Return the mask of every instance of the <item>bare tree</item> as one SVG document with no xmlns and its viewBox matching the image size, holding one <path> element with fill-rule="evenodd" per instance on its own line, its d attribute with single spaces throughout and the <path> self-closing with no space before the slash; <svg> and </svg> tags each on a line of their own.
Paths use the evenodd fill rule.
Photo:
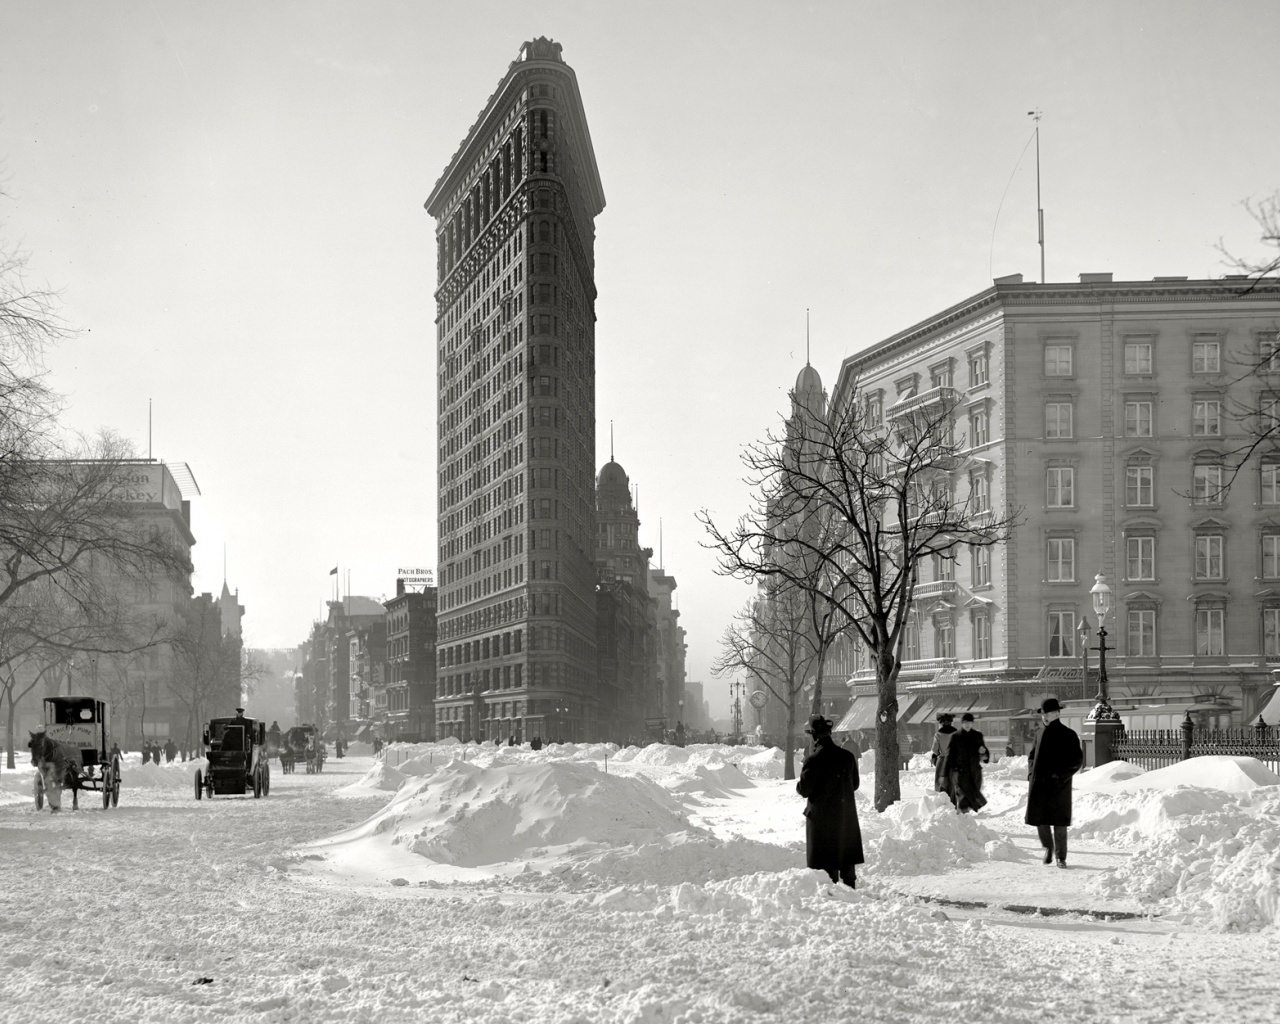
<svg viewBox="0 0 1280 1024">
<path fill-rule="evenodd" d="M 951 558 L 961 547 L 990 547 L 1006 540 L 1019 515 L 992 506 L 986 465 L 970 460 L 964 438 L 955 436 L 956 400 L 941 388 L 898 405 L 889 423 L 881 422 L 870 405 L 858 399 L 855 386 L 848 401 L 821 416 L 792 416 L 783 435 L 772 433 L 743 451 L 743 460 L 753 492 L 752 507 L 730 528 L 720 528 L 705 509 L 699 514 L 719 559 L 719 572 L 739 579 L 784 582 L 814 596 L 817 608 L 831 607 L 866 648 L 875 665 L 877 693 L 875 805 L 881 810 L 898 800 L 897 680 L 921 562 L 936 555 Z"/>
<path fill-rule="evenodd" d="M 216 603 L 202 598 L 191 602 L 174 632 L 170 646 L 175 656 L 175 671 L 168 684 L 171 692 L 188 714 L 186 745 L 189 749 L 201 732 L 204 721 L 218 712 L 227 714 L 240 703 L 242 682 L 242 649 L 239 638 L 223 630 L 220 609 Z"/>
<path fill-rule="evenodd" d="M 810 624 L 808 594 L 783 582 L 775 586 L 766 585 L 761 595 L 752 601 L 726 629 L 722 637 L 720 654 L 712 665 L 712 673 L 718 677 L 744 673 L 779 701 L 787 713 L 786 736 L 784 747 L 784 779 L 796 778 L 794 761 L 797 709 L 812 678 L 818 659 L 817 645 Z"/>
</svg>

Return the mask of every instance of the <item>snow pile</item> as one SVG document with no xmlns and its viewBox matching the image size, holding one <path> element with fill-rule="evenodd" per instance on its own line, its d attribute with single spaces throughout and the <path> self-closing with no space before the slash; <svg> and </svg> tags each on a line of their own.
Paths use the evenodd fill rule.
<svg viewBox="0 0 1280 1024">
<path fill-rule="evenodd" d="M 753 788 L 755 783 L 738 768 L 732 765 L 720 764 L 714 767 L 701 765 L 693 769 L 693 773 L 670 777 L 660 784 L 673 793 L 697 799 L 713 798 L 724 799 L 733 798 L 735 790 Z"/>
<path fill-rule="evenodd" d="M 1006 839 L 979 822 L 973 815 L 958 813 L 944 793 L 926 793 L 918 800 L 897 802 L 879 816 L 868 815 L 859 792 L 860 818 L 863 824 L 868 870 L 877 874 L 913 875 L 946 871 L 973 863 L 994 859 L 1018 859 L 1021 855 Z"/>
<path fill-rule="evenodd" d="M 782 779 L 784 774 L 785 754 L 779 747 L 754 748 L 757 752 L 738 757 L 736 761 L 737 767 L 749 778 L 758 780 L 763 779 Z M 796 758 L 797 774 L 803 757 L 797 752 Z M 744 748 L 732 748 L 740 751 Z"/>
<path fill-rule="evenodd" d="M 1100 780 L 1076 797 L 1077 815 L 1073 835 L 1137 848 L 1124 863 L 1099 875 L 1092 888 L 1105 895 L 1132 897 L 1153 905 L 1161 914 L 1178 914 L 1183 920 L 1221 930 L 1248 930 L 1276 925 L 1280 906 L 1280 779 L 1253 758 L 1201 757 L 1123 779 L 1123 769 L 1112 769 L 1113 783 Z"/>
<path fill-rule="evenodd" d="M 1101 767 L 1082 772 L 1073 778 L 1073 791 L 1078 791 L 1095 789 L 1101 786 L 1108 786 L 1134 778 L 1145 773 L 1147 769 L 1122 761 L 1111 761 Z"/>
<path fill-rule="evenodd" d="M 983 766 L 984 779 L 995 781 L 1026 781 L 1028 766 L 1028 758 L 1023 754 L 1010 757 L 1003 757 L 999 760 Z"/>
<path fill-rule="evenodd" d="M 175 761 L 165 764 L 156 764 L 153 760 L 146 763 L 132 763 L 127 759 L 121 762 L 121 784 L 122 792 L 128 789 L 175 790 L 191 793 L 193 786 L 193 777 L 196 770 L 207 771 L 207 761 L 203 757 L 186 762 Z"/>
<path fill-rule="evenodd" d="M 381 761 L 375 761 L 371 769 L 357 781 L 334 790 L 334 795 L 340 797 L 365 797 L 379 794 L 383 792 L 398 790 L 405 782 L 406 774 L 402 769 L 410 765 L 416 764 L 416 761 L 407 762 L 399 768 L 388 766 Z"/>
</svg>

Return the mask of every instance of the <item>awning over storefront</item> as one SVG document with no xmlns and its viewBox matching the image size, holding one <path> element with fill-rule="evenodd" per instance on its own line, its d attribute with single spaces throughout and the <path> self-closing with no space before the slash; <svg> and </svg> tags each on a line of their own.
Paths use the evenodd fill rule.
<svg viewBox="0 0 1280 1024">
<path fill-rule="evenodd" d="M 900 724 L 904 724 L 903 719 L 914 709 L 918 707 L 917 700 L 922 704 L 928 702 L 928 698 L 911 698 L 899 704 L 897 720 Z"/>
<path fill-rule="evenodd" d="M 868 696 L 856 697 L 848 711 L 834 728 L 833 732 L 849 732 L 872 728 L 875 722 L 875 714 L 877 703 L 877 698 Z"/>
<path fill-rule="evenodd" d="M 931 718 L 934 713 L 935 703 L 932 699 L 928 699 L 907 717 L 906 724 L 911 725 L 919 724 Z"/>
<path fill-rule="evenodd" d="M 1276 686 L 1272 691 L 1258 713 L 1249 722 L 1249 726 L 1256 726 L 1260 718 L 1266 725 L 1274 727 L 1280 724 L 1280 686 Z"/>
</svg>

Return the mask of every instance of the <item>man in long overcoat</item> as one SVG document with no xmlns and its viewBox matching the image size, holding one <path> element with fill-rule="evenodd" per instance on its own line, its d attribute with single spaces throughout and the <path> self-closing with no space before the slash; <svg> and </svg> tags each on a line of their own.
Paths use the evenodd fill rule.
<svg viewBox="0 0 1280 1024">
<path fill-rule="evenodd" d="M 989 762 L 989 753 L 982 733 L 974 728 L 974 716 L 966 711 L 961 717 L 961 729 L 951 737 L 949 748 L 949 768 L 952 780 L 952 791 L 957 809 L 962 812 L 979 810 L 988 802 L 982 792 L 983 764 Z"/>
<path fill-rule="evenodd" d="M 1039 710 L 1044 727 L 1035 737 L 1028 758 L 1029 791 L 1025 823 L 1037 826 L 1040 841 L 1045 850 L 1044 864 L 1053 863 L 1055 858 L 1059 868 L 1066 868 L 1067 846 L 1067 827 L 1071 824 L 1072 802 L 1072 777 L 1083 765 L 1083 754 L 1078 735 L 1060 721 L 1061 704 L 1055 698 L 1046 698 Z"/>
<path fill-rule="evenodd" d="M 832 737 L 832 721 L 821 716 L 814 716 L 806 730 L 814 737 L 815 751 L 804 760 L 796 791 L 807 799 L 806 812 L 807 867 L 827 871 L 833 882 L 842 881 L 851 887 L 856 887 L 856 866 L 865 861 L 854 795 L 860 783 L 857 762 L 851 753 L 835 743 Z"/>
</svg>

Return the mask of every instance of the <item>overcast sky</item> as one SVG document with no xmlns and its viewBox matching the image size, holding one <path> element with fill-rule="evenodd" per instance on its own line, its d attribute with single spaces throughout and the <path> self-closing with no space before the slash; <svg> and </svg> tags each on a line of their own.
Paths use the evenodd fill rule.
<svg viewBox="0 0 1280 1024">
<path fill-rule="evenodd" d="M 725 3 L 135 2 L 56 4 L 0 1 L 0 232 L 27 248 L 32 276 L 61 292 L 64 316 L 81 332 L 52 356 L 53 385 L 67 396 L 68 428 L 120 430 L 146 454 L 148 400 L 154 400 L 153 454 L 189 464 L 204 493 L 193 501 L 197 591 L 221 588 L 225 544 L 229 584 L 240 592 L 250 646 L 293 646 L 303 640 L 341 565 L 356 594 L 393 594 L 397 567 L 436 565 L 433 223 L 422 202 L 526 38 L 553 37 L 578 76 L 607 203 L 597 222 L 597 466 L 608 460 L 612 419 L 618 460 L 639 490 L 642 542 L 661 549 L 688 632 L 688 678 L 705 682 L 715 709 L 727 705 L 727 682 L 709 677 L 720 634 L 749 591 L 717 577 L 694 513 L 704 506 L 726 522 L 745 508 L 739 450 L 777 423 L 805 357 L 805 308 L 811 309 L 812 361 L 829 387 L 843 358 L 1017 272 L 1039 279 L 1032 108 L 1041 108 L 1041 177 L 1050 281 L 1110 270 L 1117 280 L 1226 273 L 1216 242 L 1246 256 L 1262 251 L 1242 202 L 1280 188 L 1278 3 Z"/>
</svg>

